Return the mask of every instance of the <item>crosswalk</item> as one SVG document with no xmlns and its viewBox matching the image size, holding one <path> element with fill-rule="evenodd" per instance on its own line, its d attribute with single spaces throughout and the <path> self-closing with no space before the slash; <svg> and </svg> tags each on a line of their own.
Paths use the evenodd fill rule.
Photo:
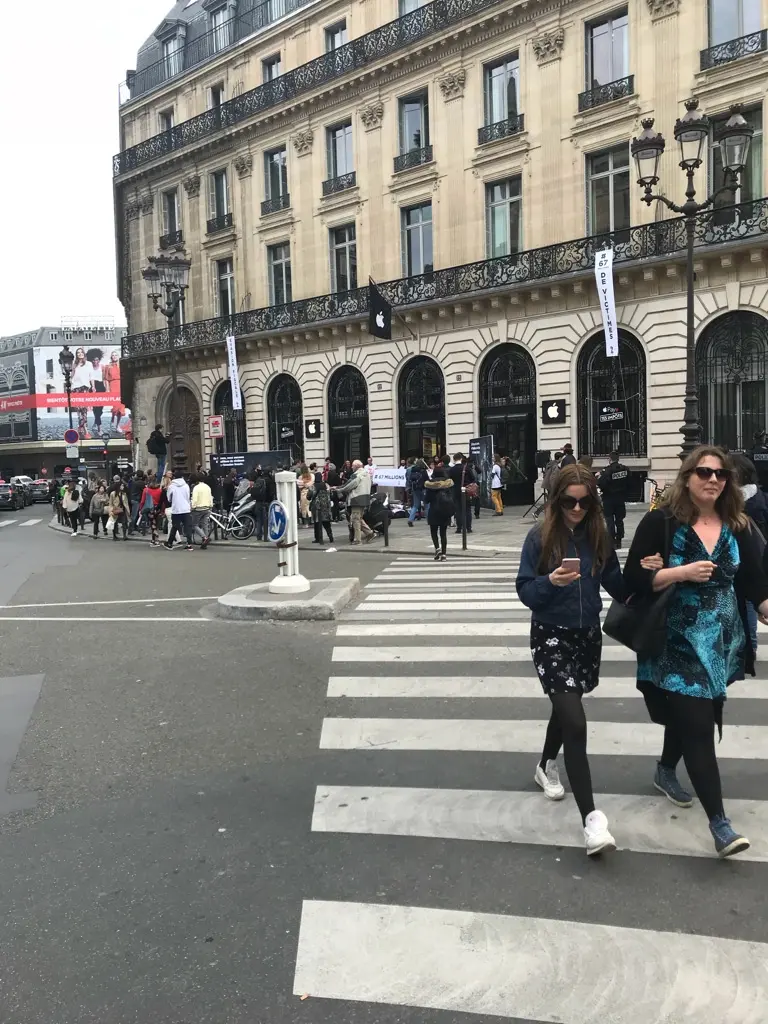
<svg viewBox="0 0 768 1024">
<path fill-rule="evenodd" d="M 300 996 L 446 1012 L 444 1024 L 455 1024 L 458 1013 L 565 1024 L 711 1024 L 765 1024 L 768 946 L 731 914 L 711 920 L 691 912 L 691 896 L 704 878 L 709 898 L 748 906 L 750 886 L 762 895 L 768 852 L 768 801 L 761 799 L 768 752 L 767 672 L 731 687 L 719 757 L 723 766 L 728 812 L 753 843 L 737 864 L 718 865 L 704 815 L 697 802 L 691 810 L 674 809 L 650 784 L 662 738 L 634 684 L 634 655 L 605 638 L 601 684 L 587 699 L 588 744 L 598 806 L 606 813 L 619 848 L 608 862 L 587 863 L 577 811 L 570 795 L 561 804 L 547 801 L 532 782 L 550 711 L 529 660 L 529 612 L 518 602 L 514 587 L 519 551 L 503 558 L 457 564 L 398 557 L 366 587 L 364 597 L 337 625 L 327 688 L 328 710 L 318 740 L 326 768 L 317 781 L 310 825 L 318 840 L 372 860 L 378 856 L 398 885 L 392 897 L 383 882 L 362 888 L 350 871 L 346 892 L 304 894 L 293 991 Z M 613 897 L 611 913 L 601 920 L 581 888 L 588 873 L 597 893 L 607 887 Z M 463 879 L 454 892 L 436 888 L 434 872 Z M 502 867 L 484 851 L 503 850 Z M 381 1020 L 419 1020 L 394 1013 Z"/>
<path fill-rule="evenodd" d="M 33 518 L 20 521 L 15 519 L 0 519 L 0 528 L 15 525 L 22 527 L 31 527 L 39 524 L 44 521 L 40 518 Z"/>
</svg>

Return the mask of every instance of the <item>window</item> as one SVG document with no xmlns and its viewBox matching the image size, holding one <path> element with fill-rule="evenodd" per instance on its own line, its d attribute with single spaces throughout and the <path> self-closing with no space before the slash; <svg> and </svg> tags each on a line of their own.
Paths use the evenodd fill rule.
<svg viewBox="0 0 768 1024">
<path fill-rule="evenodd" d="M 54 342 L 57 341 L 58 336 L 58 332 L 49 332 L 49 340 Z"/>
<path fill-rule="evenodd" d="M 229 212 L 229 194 L 227 174 L 226 169 L 211 173 L 209 177 L 209 212 L 211 217 L 222 217 Z"/>
<path fill-rule="evenodd" d="M 162 45 L 162 49 L 165 77 L 168 78 L 178 75 L 182 70 L 183 58 L 183 43 L 181 37 L 177 34 L 164 41 Z"/>
<path fill-rule="evenodd" d="M 760 107 L 749 111 L 744 111 L 743 115 L 749 124 L 755 129 L 750 146 L 747 164 L 739 177 L 739 188 L 733 197 L 729 191 L 718 197 L 714 204 L 716 208 L 731 206 L 735 203 L 751 202 L 762 196 L 763 165 L 762 156 L 762 111 Z M 714 191 L 725 184 L 725 176 L 723 172 L 718 136 L 730 116 L 726 114 L 721 117 L 713 118 L 710 138 L 709 179 L 710 190 Z"/>
<path fill-rule="evenodd" d="M 105 340 L 109 340 L 110 341 L 113 339 L 114 333 L 112 330 L 106 330 L 104 336 Z"/>
<path fill-rule="evenodd" d="M 227 46 L 230 40 L 230 23 L 228 17 L 228 8 L 225 6 L 219 8 L 211 13 L 211 23 L 213 51 L 217 52 Z"/>
<path fill-rule="evenodd" d="M 91 341 L 92 339 L 92 333 L 88 331 L 87 331 L 83 333 L 83 340 L 86 341 Z"/>
<path fill-rule="evenodd" d="M 402 209 L 402 233 L 403 267 L 404 275 L 410 277 L 433 271 L 432 222 L 432 210 L 431 201 L 423 204 Z"/>
<path fill-rule="evenodd" d="M 46 378 L 52 380 L 54 375 L 54 363 L 53 359 L 46 359 L 45 368 Z"/>
<path fill-rule="evenodd" d="M 344 292 L 357 288 L 356 243 L 355 225 L 354 223 L 330 230 L 331 274 L 331 291 L 336 292 Z"/>
<path fill-rule="evenodd" d="M 281 58 L 279 53 L 262 60 L 262 72 L 263 82 L 269 82 L 274 80 L 280 76 L 282 72 L 281 67 Z"/>
<path fill-rule="evenodd" d="M 218 109 L 223 104 L 225 95 L 223 83 L 219 83 L 211 87 L 209 95 L 210 99 L 210 109 Z"/>
<path fill-rule="evenodd" d="M 171 109 L 159 112 L 158 116 L 159 124 L 159 128 L 161 133 L 171 130 L 174 126 L 175 121 L 174 116 L 174 111 L 171 107 Z"/>
<path fill-rule="evenodd" d="M 352 128 L 351 121 L 344 124 L 327 129 L 326 133 L 327 149 L 327 172 L 330 179 L 336 178 L 349 173 L 353 171 Z"/>
<path fill-rule="evenodd" d="M 287 154 L 285 146 L 271 151 L 265 152 L 264 156 L 265 176 L 265 199 L 270 200 L 277 200 L 288 193 L 287 172 Z"/>
<path fill-rule="evenodd" d="M 628 229 L 630 225 L 629 147 L 625 144 L 611 149 L 590 155 L 587 159 L 588 234 L 597 234 Z"/>
<path fill-rule="evenodd" d="M 70 332 L 65 332 L 64 335 L 64 339 L 67 343 L 68 342 L 72 341 L 72 333 Z"/>
<path fill-rule="evenodd" d="M 484 67 L 485 115 L 485 123 L 491 125 L 518 116 L 519 80 L 519 61 L 516 53 Z"/>
<path fill-rule="evenodd" d="M 428 94 L 426 91 L 410 97 L 400 98 L 399 106 L 400 153 L 403 154 L 416 149 L 421 149 L 429 146 L 429 117 Z"/>
<path fill-rule="evenodd" d="M 399 16 L 402 17 L 419 9 L 427 0 L 399 0 Z"/>
<path fill-rule="evenodd" d="M 487 254 L 488 258 L 504 256 L 519 252 L 521 248 L 521 178 L 517 176 L 506 180 L 486 185 L 486 218 Z"/>
<path fill-rule="evenodd" d="M 586 88 L 590 90 L 600 85 L 605 85 L 627 77 L 629 73 L 629 50 L 628 13 L 624 10 L 615 13 L 600 21 L 587 25 L 587 77 Z"/>
<path fill-rule="evenodd" d="M 348 42 L 346 20 L 342 20 L 325 29 L 325 46 L 326 52 L 331 52 L 337 50 Z"/>
<path fill-rule="evenodd" d="M 218 260 L 215 264 L 216 296 L 216 316 L 232 316 L 235 312 L 235 298 L 233 264 L 232 258 Z"/>
<path fill-rule="evenodd" d="M 270 305 L 283 305 L 292 301 L 291 267 L 289 242 L 270 246 L 267 248 L 268 261 Z"/>
<path fill-rule="evenodd" d="M 761 27 L 761 0 L 709 0 L 709 22 L 710 44 L 712 46 L 742 37 L 760 31 Z"/>
<path fill-rule="evenodd" d="M 172 189 L 164 192 L 162 196 L 163 228 L 163 235 L 169 235 L 174 234 L 179 230 L 178 223 L 178 194 L 176 189 Z"/>
</svg>

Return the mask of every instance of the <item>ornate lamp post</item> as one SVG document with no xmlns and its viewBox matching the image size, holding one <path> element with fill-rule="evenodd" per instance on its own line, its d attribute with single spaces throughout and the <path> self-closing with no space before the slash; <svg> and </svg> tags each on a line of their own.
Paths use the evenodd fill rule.
<svg viewBox="0 0 768 1024">
<path fill-rule="evenodd" d="M 701 442 L 701 427 L 695 373 L 694 303 L 694 249 L 696 218 L 700 212 L 710 207 L 719 195 L 729 191 L 734 197 L 739 187 L 739 175 L 746 165 L 753 129 L 744 119 L 739 104 L 730 107 L 730 117 L 718 137 L 726 183 L 703 202 L 695 201 L 694 173 L 701 166 L 711 127 L 710 119 L 698 111 L 698 99 L 692 98 L 685 102 L 686 114 L 675 123 L 674 136 L 680 147 L 681 158 L 680 166 L 687 176 L 686 201 L 680 206 L 662 195 L 652 193 L 652 189 L 659 181 L 658 172 L 660 160 L 665 148 L 665 141 L 662 135 L 653 131 L 654 119 L 642 120 L 643 132 L 631 142 L 631 151 L 635 162 L 639 185 L 645 190 L 642 199 L 649 205 L 659 200 L 673 211 L 684 216 L 687 238 L 687 354 L 684 422 L 679 431 L 685 436 L 681 446 L 683 458 Z"/>
<path fill-rule="evenodd" d="M 184 296 L 189 284 L 191 261 L 183 255 L 148 257 L 148 265 L 142 272 L 150 299 L 155 310 L 161 312 L 168 322 L 170 361 L 173 393 L 172 404 L 173 413 L 172 462 L 174 468 L 187 469 L 187 458 L 185 450 L 185 438 L 181 420 L 182 403 L 178 384 L 175 348 L 180 329 L 178 322 L 178 313 L 183 312 Z"/>
<path fill-rule="evenodd" d="M 69 428 L 73 428 L 73 415 L 71 401 L 71 395 L 72 391 L 71 382 L 71 373 L 74 360 L 74 355 L 70 350 L 68 345 L 64 345 L 59 355 L 59 363 L 63 374 L 65 391 L 67 396 L 67 401 Z"/>
</svg>

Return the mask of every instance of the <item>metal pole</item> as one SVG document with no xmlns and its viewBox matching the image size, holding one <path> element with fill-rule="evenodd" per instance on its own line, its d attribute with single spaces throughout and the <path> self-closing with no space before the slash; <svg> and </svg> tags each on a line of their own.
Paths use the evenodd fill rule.
<svg viewBox="0 0 768 1024">
<path fill-rule="evenodd" d="M 278 574 L 269 585 L 270 593 L 287 594 L 303 593 L 310 590 L 310 582 L 299 572 L 299 559 L 296 492 L 296 477 L 294 473 L 283 471 L 275 474 L 277 500 L 282 503 L 286 511 L 287 527 L 284 538 L 277 546 L 279 560 L 278 567 Z"/>
<path fill-rule="evenodd" d="M 390 519 L 389 508 L 388 506 L 384 508 L 385 515 L 383 521 L 383 526 L 384 546 L 385 548 L 389 547 L 389 529 Z"/>
<path fill-rule="evenodd" d="M 68 416 L 69 428 L 73 429 L 73 414 L 71 402 L 71 371 L 67 368 L 65 371 L 65 388 L 67 396 Z"/>
<path fill-rule="evenodd" d="M 461 492 L 461 505 L 462 527 L 462 550 L 467 550 L 467 502 L 466 487 L 462 485 Z"/>
<path fill-rule="evenodd" d="M 684 421 L 680 431 L 685 436 L 681 446 L 683 457 L 695 449 L 701 442 L 701 429 L 699 417 L 699 404 L 695 372 L 695 332 L 694 309 L 694 249 L 696 220 L 695 215 L 688 214 L 686 218 L 687 252 L 686 275 L 687 281 L 687 342 L 686 381 L 684 411 Z"/>
</svg>

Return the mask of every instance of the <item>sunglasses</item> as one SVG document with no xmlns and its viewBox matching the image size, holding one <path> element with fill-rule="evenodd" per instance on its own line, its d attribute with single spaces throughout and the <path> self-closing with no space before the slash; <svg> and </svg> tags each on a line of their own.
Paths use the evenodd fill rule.
<svg viewBox="0 0 768 1024">
<path fill-rule="evenodd" d="M 575 510 L 577 507 L 584 511 L 588 511 L 593 505 L 593 499 L 589 496 L 578 499 L 570 496 L 565 496 L 560 499 L 560 506 L 567 510 Z"/>
<path fill-rule="evenodd" d="M 701 481 L 709 481 L 713 475 L 718 482 L 725 482 L 730 478 L 731 470 L 724 468 L 701 467 L 694 468 L 693 472 Z"/>
</svg>

